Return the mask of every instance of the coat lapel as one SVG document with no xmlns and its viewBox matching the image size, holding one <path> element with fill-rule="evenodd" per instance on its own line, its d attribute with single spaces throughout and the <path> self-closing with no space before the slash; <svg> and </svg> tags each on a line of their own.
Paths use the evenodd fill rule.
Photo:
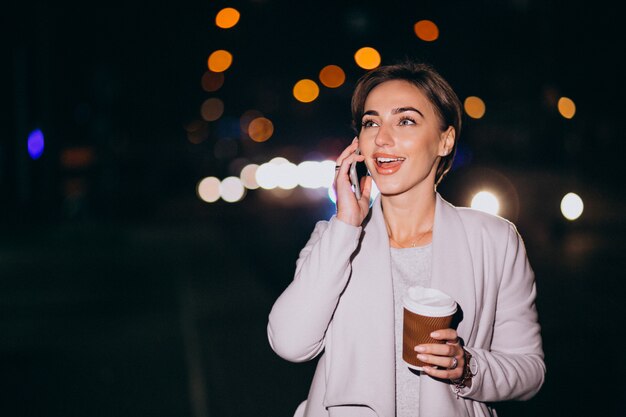
<svg viewBox="0 0 626 417">
<path fill-rule="evenodd" d="M 394 315 L 389 243 L 379 198 L 372 205 L 371 216 L 365 226 L 360 246 L 352 262 L 352 275 L 333 318 L 331 339 L 327 341 L 327 351 L 330 355 L 330 360 L 327 364 L 327 391 L 325 401 L 325 406 L 353 404 L 354 405 L 365 405 L 373 409 L 380 417 L 393 417 L 395 413 L 395 354 Z"/>
<path fill-rule="evenodd" d="M 438 289 L 449 295 L 456 300 L 462 314 L 457 330 L 460 337 L 467 343 L 474 331 L 476 306 L 474 269 L 469 244 L 463 223 L 456 209 L 437 194 L 435 218 L 433 229 L 433 254 L 431 280 L 431 287 Z M 420 415 L 429 416 L 451 416 L 473 414 L 470 409 L 466 411 L 464 401 L 456 398 L 447 382 L 438 381 L 422 373 L 420 384 Z"/>
</svg>

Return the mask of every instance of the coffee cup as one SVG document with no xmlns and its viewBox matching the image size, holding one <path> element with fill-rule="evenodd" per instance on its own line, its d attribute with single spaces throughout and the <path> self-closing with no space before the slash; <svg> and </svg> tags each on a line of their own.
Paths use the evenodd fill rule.
<svg viewBox="0 0 626 417">
<path fill-rule="evenodd" d="M 417 353 L 414 349 L 418 344 L 445 343 L 445 341 L 436 340 L 429 335 L 434 331 L 442 329 L 449 328 L 454 314 L 457 310 L 457 303 L 448 295 L 436 289 L 416 286 L 409 288 L 403 299 L 403 359 L 410 368 L 421 371 L 427 364 L 417 359 Z"/>
</svg>

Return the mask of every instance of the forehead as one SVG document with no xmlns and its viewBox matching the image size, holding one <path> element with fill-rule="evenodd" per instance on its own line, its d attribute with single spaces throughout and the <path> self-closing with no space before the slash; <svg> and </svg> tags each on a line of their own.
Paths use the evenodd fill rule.
<svg viewBox="0 0 626 417">
<path fill-rule="evenodd" d="M 426 113 L 435 114 L 432 105 L 423 92 L 416 85 L 404 80 L 392 80 L 383 82 L 371 90 L 366 98 L 364 105 L 364 111 L 372 110 L 381 111 L 405 107 L 414 107 L 421 111 L 426 117 Z"/>
</svg>

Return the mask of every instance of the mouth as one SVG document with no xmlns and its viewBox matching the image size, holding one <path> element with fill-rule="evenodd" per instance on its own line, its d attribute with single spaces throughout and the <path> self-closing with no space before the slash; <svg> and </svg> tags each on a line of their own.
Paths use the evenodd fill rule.
<svg viewBox="0 0 626 417">
<path fill-rule="evenodd" d="M 376 171 L 380 174 L 385 175 L 389 175 L 394 173 L 399 170 L 402 164 L 406 159 L 405 157 L 401 157 L 393 155 L 383 154 L 385 155 L 377 154 L 379 155 L 374 154 L 373 157 L 375 164 Z"/>
<path fill-rule="evenodd" d="M 391 164 L 403 162 L 406 158 L 400 157 L 376 157 L 374 159 L 376 163 L 379 167 L 383 167 L 388 166 Z"/>
</svg>

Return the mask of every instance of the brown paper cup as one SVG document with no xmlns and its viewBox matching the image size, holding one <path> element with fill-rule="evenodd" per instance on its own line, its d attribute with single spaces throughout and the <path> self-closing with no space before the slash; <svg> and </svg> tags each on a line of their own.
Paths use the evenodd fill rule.
<svg viewBox="0 0 626 417">
<path fill-rule="evenodd" d="M 410 368 L 421 370 L 425 363 L 417 359 L 417 353 L 414 349 L 418 344 L 446 343 L 429 337 L 434 330 L 449 328 L 453 317 L 458 307 L 456 302 L 448 295 L 436 289 L 419 286 L 413 286 L 408 289 L 403 299 L 404 308 L 403 321 L 403 359 Z"/>
<path fill-rule="evenodd" d="M 418 344 L 435 343 L 444 343 L 446 342 L 434 339 L 430 335 L 433 331 L 448 328 L 450 325 L 453 315 L 441 317 L 430 317 L 417 314 L 410 311 L 404 308 L 403 329 L 403 359 L 409 367 L 418 370 L 422 370 L 422 366 L 428 365 L 417 359 L 417 353 L 414 349 Z"/>
</svg>

